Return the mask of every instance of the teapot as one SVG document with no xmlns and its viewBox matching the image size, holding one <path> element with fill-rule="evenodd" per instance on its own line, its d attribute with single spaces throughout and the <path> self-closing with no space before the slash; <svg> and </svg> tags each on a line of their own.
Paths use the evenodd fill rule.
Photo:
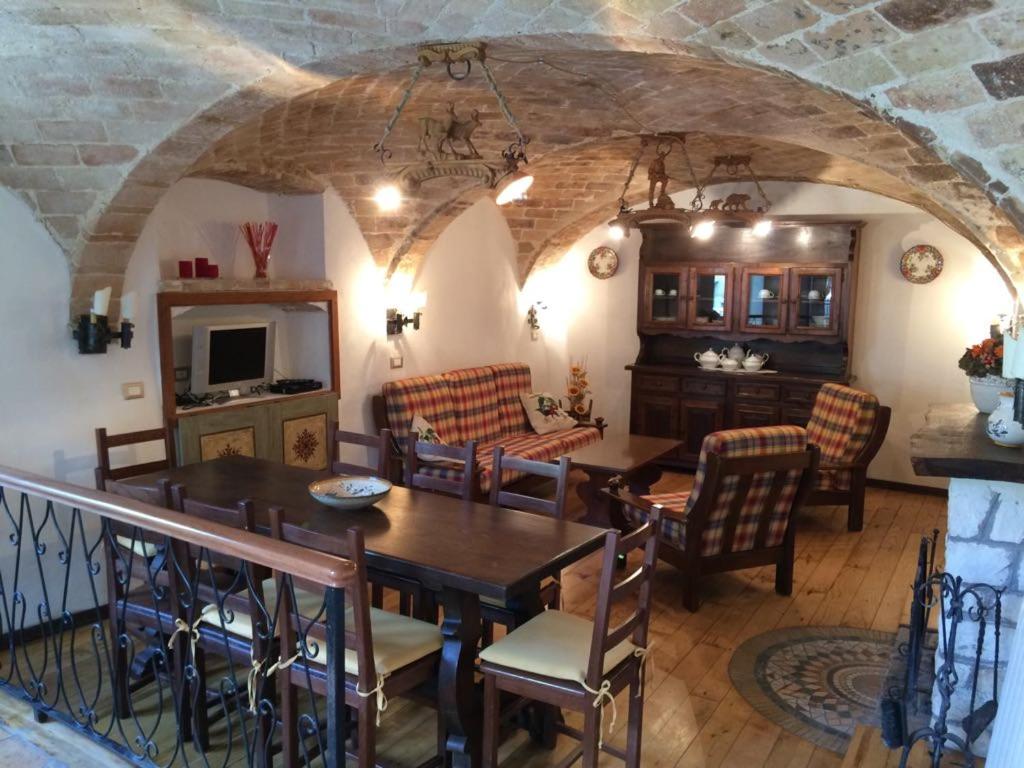
<svg viewBox="0 0 1024 768">
<path fill-rule="evenodd" d="M 740 363 L 745 359 L 745 352 L 743 347 L 739 343 L 735 343 L 731 348 L 723 349 L 723 356 L 725 356 Z"/>
<path fill-rule="evenodd" d="M 694 359 L 702 368 L 715 368 L 719 364 L 720 358 L 719 354 L 710 348 L 702 353 L 694 353 Z"/>
<path fill-rule="evenodd" d="M 721 366 L 723 370 L 730 371 L 735 371 L 739 369 L 741 365 L 740 361 L 730 357 L 723 355 L 721 359 Z"/>
<path fill-rule="evenodd" d="M 761 369 L 766 363 L 769 357 L 768 353 L 762 354 L 754 353 L 751 349 L 742 363 L 745 370 L 750 371 L 756 371 Z"/>
</svg>

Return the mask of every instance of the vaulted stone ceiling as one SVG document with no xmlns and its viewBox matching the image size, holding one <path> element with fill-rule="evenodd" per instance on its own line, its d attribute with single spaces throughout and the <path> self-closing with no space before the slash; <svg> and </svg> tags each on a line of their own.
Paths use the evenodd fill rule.
<svg viewBox="0 0 1024 768">
<path fill-rule="evenodd" d="M 555 256 L 583 232 L 612 215 L 638 140 L 625 138 L 644 131 L 700 131 L 689 147 L 697 176 L 703 182 L 717 153 L 751 153 L 759 177 L 826 182 L 870 190 L 919 205 L 985 248 L 996 227 L 1010 225 L 979 189 L 969 184 L 952 168 L 893 125 L 849 99 L 774 73 L 673 55 L 607 51 L 551 51 L 493 46 L 488 60 L 521 125 L 529 135 L 530 170 L 537 179 L 527 202 L 502 209 L 520 250 L 520 279 L 524 279 L 536 261 Z M 410 67 L 393 72 L 347 78 L 300 96 L 262 114 L 216 143 L 189 171 L 190 175 L 224 179 L 262 189 L 284 192 L 318 191 L 332 186 L 347 201 L 380 265 L 414 264 L 455 216 L 486 192 L 470 181 L 429 181 L 409 197 L 400 212 L 382 216 L 371 196 L 388 175 L 371 149 L 409 80 Z M 481 75 L 456 83 L 434 66 L 419 81 L 387 145 L 393 152 L 390 168 L 418 159 L 419 116 L 441 116 L 452 102 L 464 117 L 478 109 L 482 122 L 473 139 L 484 156 L 496 159 L 513 137 Z M 679 151 L 674 154 L 672 174 L 686 185 L 690 177 Z M 633 188 L 645 186 L 645 159 Z"/>
<path fill-rule="evenodd" d="M 765 136 L 854 159 L 858 150 L 876 154 L 874 166 L 882 169 L 888 152 L 907 152 L 912 162 L 895 175 L 967 224 L 1018 283 L 1018 229 L 1024 226 L 1024 9 L 1017 0 L 5 0 L 0 8 L 0 182 L 21 195 L 67 252 L 79 302 L 96 284 L 119 287 L 133 244 L 157 199 L 210 149 L 210 145 L 264 113 L 336 82 L 393 71 L 399 62 L 411 60 L 413 43 L 438 39 L 486 38 L 504 46 L 561 52 L 590 50 L 671 54 L 684 64 L 699 61 L 735 66 L 733 81 L 753 76 L 738 67 L 767 67 L 858 100 L 864 113 L 839 115 L 828 110 L 817 128 L 838 132 L 833 136 L 784 136 L 780 126 L 803 101 L 765 113 Z M 721 111 L 714 133 L 747 134 L 729 123 L 743 103 L 708 108 L 707 103 L 677 101 L 668 116 L 673 126 L 647 115 L 659 127 L 682 129 L 693 105 L 703 119 Z M 443 193 L 407 212 L 440 210 L 425 220 L 405 250 L 412 257 L 467 196 Z M 655 95 L 660 89 L 671 96 L 687 85 L 678 81 L 658 82 L 636 69 L 620 83 Z M 401 72 L 364 92 L 367 100 L 392 103 L 401 86 Z M 875 124 L 878 112 L 919 145 L 907 149 Z M 537 166 L 576 143 L 535 148 Z M 359 147 L 374 139 L 378 124 L 368 119 Z M 379 233 L 368 232 L 378 254 L 400 246 L 381 244 Z M 618 120 L 602 141 L 634 128 Z M 805 89 L 807 104 L 828 94 Z"/>
</svg>

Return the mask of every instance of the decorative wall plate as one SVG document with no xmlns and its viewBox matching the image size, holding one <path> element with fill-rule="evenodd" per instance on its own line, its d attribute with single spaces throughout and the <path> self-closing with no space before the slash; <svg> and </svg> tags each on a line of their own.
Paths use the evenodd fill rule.
<svg viewBox="0 0 1024 768">
<path fill-rule="evenodd" d="M 607 279 L 614 275 L 618 268 L 618 255 L 613 249 L 607 246 L 601 246 L 596 248 L 589 254 L 587 263 L 589 271 L 595 278 L 602 279 Z"/>
<path fill-rule="evenodd" d="M 902 256 L 900 260 L 900 270 L 903 277 L 911 283 L 920 284 L 930 283 L 937 278 L 943 269 L 944 261 L 943 256 L 935 247 L 921 244 L 911 247 Z"/>
</svg>

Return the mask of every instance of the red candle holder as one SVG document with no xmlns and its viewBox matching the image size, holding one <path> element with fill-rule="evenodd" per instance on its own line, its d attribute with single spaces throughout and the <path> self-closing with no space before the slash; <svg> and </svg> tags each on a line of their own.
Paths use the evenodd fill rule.
<svg viewBox="0 0 1024 768">
<path fill-rule="evenodd" d="M 191 279 L 194 275 L 192 261 L 188 260 L 178 260 L 178 274 L 180 279 Z"/>
</svg>

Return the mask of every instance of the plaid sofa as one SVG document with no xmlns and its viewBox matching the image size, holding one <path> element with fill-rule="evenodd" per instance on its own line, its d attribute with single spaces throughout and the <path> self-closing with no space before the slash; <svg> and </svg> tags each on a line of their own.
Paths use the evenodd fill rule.
<svg viewBox="0 0 1024 768">
<path fill-rule="evenodd" d="M 877 397 L 871 394 L 835 383 L 827 383 L 819 390 L 807 428 L 807 437 L 809 442 L 818 446 L 821 452 L 821 465 L 826 468 L 819 471 L 817 487 L 826 490 L 850 490 L 850 472 L 842 470 L 829 470 L 827 465 L 846 465 L 853 462 L 869 441 L 878 416 L 879 404 Z"/>
<path fill-rule="evenodd" d="M 520 393 L 532 391 L 531 371 L 526 363 L 505 363 L 450 371 L 442 374 L 404 379 L 385 383 L 382 388 L 387 424 L 403 451 L 414 415 L 423 417 L 434 427 L 442 441 L 451 444 L 462 444 L 470 440 L 477 440 L 476 454 L 480 476 L 480 492 L 489 492 L 493 480 L 491 468 L 494 447 L 501 444 L 507 453 L 532 460 L 549 461 L 577 448 L 600 441 L 600 431 L 592 427 L 582 427 L 546 435 L 538 435 L 532 430 L 520 400 Z M 448 478 L 460 478 L 463 468 L 460 464 L 438 462 L 420 465 L 420 472 Z M 505 472 L 500 481 L 504 486 L 522 476 L 518 473 Z"/>
<path fill-rule="evenodd" d="M 692 491 L 685 493 L 652 494 L 640 497 L 653 504 L 660 504 L 675 517 L 662 517 L 662 539 L 680 552 L 686 549 L 686 517 L 704 490 L 708 454 L 714 453 L 723 458 L 734 458 L 783 454 L 806 450 L 808 435 L 804 429 L 796 426 L 774 426 L 760 428 L 726 430 L 710 434 L 704 439 Z M 741 508 L 733 540 L 732 552 L 753 550 L 758 529 L 771 488 L 772 474 L 764 473 L 754 476 L 749 492 Z M 739 475 L 724 478 L 718 495 L 715 499 L 702 534 L 700 555 L 705 557 L 723 554 L 723 536 L 727 516 L 742 482 Z M 800 472 L 789 472 L 772 509 L 767 511 L 768 517 L 765 547 L 780 546 L 785 535 L 793 502 L 799 486 Z M 634 523 L 641 524 L 647 520 L 647 511 L 630 505 L 623 505 L 624 512 Z"/>
</svg>

